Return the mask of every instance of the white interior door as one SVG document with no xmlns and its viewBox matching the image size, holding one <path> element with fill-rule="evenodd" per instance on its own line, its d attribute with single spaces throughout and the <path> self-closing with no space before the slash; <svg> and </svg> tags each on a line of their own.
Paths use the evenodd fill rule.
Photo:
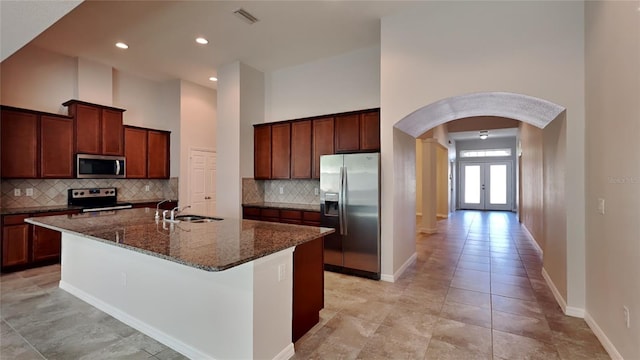
<svg viewBox="0 0 640 360">
<path fill-rule="evenodd" d="M 191 205 L 190 213 L 208 216 L 214 216 L 215 208 L 215 152 L 198 150 L 191 150 L 190 155 L 189 182 L 189 205 Z"/>
<path fill-rule="evenodd" d="M 461 175 L 460 190 L 460 208 L 465 209 L 490 210 L 512 210 L 512 191 L 513 177 L 510 160 L 500 162 L 461 162 L 460 171 Z"/>
</svg>

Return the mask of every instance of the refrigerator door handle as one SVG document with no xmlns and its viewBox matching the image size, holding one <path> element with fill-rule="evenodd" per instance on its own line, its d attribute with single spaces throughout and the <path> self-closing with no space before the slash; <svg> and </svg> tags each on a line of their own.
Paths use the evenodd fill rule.
<svg viewBox="0 0 640 360">
<path fill-rule="evenodd" d="M 345 166 L 343 171 L 342 178 L 342 190 L 343 194 L 342 198 L 343 198 L 341 203 L 342 207 L 343 225 L 343 231 L 344 235 L 348 235 L 348 228 L 347 199 L 348 201 L 347 192 L 347 186 L 348 188 L 347 179 L 348 177 L 347 174 L 348 169 Z"/>
<path fill-rule="evenodd" d="M 338 203 L 338 215 L 339 219 L 340 235 L 344 235 L 343 231 L 344 227 L 344 223 L 343 225 L 344 219 L 343 209 L 344 195 L 343 191 L 344 189 L 344 169 L 341 165 L 340 169 L 339 192 L 338 191 L 339 196 Z"/>
</svg>

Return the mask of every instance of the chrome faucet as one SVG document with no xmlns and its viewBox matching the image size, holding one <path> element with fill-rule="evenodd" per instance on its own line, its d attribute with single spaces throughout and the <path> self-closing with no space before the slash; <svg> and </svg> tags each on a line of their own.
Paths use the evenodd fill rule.
<svg viewBox="0 0 640 360">
<path fill-rule="evenodd" d="M 175 214 L 185 210 L 186 209 L 191 208 L 191 206 L 189 204 L 181 209 L 177 206 L 171 210 L 170 216 L 170 220 L 173 221 L 175 220 Z"/>
<path fill-rule="evenodd" d="M 155 219 L 158 220 L 160 217 L 159 206 L 164 203 L 169 201 L 171 200 L 167 199 L 162 201 L 161 201 L 157 203 L 155 215 Z"/>
</svg>

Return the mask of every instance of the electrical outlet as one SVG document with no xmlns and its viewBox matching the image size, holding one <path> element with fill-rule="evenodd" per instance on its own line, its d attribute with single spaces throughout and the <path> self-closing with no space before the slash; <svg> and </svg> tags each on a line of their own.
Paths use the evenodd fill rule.
<svg viewBox="0 0 640 360">
<path fill-rule="evenodd" d="M 28 188 L 26 189 L 25 190 L 26 196 L 31 196 L 29 197 L 33 196 L 33 188 Z"/>
<path fill-rule="evenodd" d="M 284 192 L 284 190 L 283 186 L 280 186 L 279 189 L 279 194 L 283 194 Z"/>
<path fill-rule="evenodd" d="M 145 185 L 145 190 L 146 192 L 150 191 L 150 185 Z"/>
<path fill-rule="evenodd" d="M 315 196 L 319 195 L 319 188 L 315 187 L 317 188 L 314 188 L 314 195 L 317 195 Z"/>
<path fill-rule="evenodd" d="M 278 267 L 278 280 L 279 282 L 285 279 L 286 275 L 286 264 L 280 264 Z"/>
<path fill-rule="evenodd" d="M 628 307 L 627 306 L 623 306 L 623 310 L 625 322 L 626 327 L 629 328 L 631 327 L 630 320 L 630 311 Z"/>
<path fill-rule="evenodd" d="M 21 196 L 21 190 L 19 188 L 15 188 L 17 189 L 14 189 L 14 196 L 19 197 L 17 196 Z"/>
</svg>

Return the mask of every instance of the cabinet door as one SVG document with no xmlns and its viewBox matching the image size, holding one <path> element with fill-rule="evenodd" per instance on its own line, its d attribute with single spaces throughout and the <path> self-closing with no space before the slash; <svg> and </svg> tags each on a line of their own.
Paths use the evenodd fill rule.
<svg viewBox="0 0 640 360">
<path fill-rule="evenodd" d="M 32 261 L 37 262 L 37 261 L 54 260 L 60 258 L 61 248 L 61 233 L 57 231 L 37 226 L 33 226 L 32 249 Z"/>
<path fill-rule="evenodd" d="M 123 142 L 123 123 L 122 112 L 108 109 L 101 109 L 101 150 L 103 155 L 123 155 L 124 151 Z"/>
<path fill-rule="evenodd" d="M 27 264 L 29 260 L 28 257 L 29 224 L 23 224 L 19 225 L 4 226 L 2 233 L 2 267 L 17 265 Z"/>
<path fill-rule="evenodd" d="M 290 164 L 291 150 L 290 146 L 291 142 L 291 132 L 290 123 L 282 123 L 280 124 L 275 124 L 271 126 L 271 161 L 272 165 L 271 176 L 272 179 L 290 179 Z"/>
<path fill-rule="evenodd" d="M 360 134 L 360 114 L 354 114 L 350 115 L 335 116 L 335 153 L 346 152 L 360 151 L 359 133 Z"/>
<path fill-rule="evenodd" d="M 319 312 L 324 306 L 324 278 L 323 237 L 315 240 L 296 246 L 293 256 L 293 288 L 292 311 L 292 340 L 295 342 L 300 338 L 319 322 Z"/>
<path fill-rule="evenodd" d="M 1 174 L 3 178 L 36 178 L 38 175 L 38 155 L 37 151 L 38 129 L 38 115 L 7 110 L 2 110 L 0 127 L 1 131 Z"/>
<path fill-rule="evenodd" d="M 169 166 L 170 140 L 170 133 L 162 131 L 148 130 L 148 161 L 147 165 L 148 169 L 148 178 L 169 178 L 169 174 L 170 170 Z"/>
<path fill-rule="evenodd" d="M 291 122 L 291 178 L 300 179 L 309 179 L 311 178 L 312 140 L 312 124 L 310 120 Z"/>
<path fill-rule="evenodd" d="M 125 156 L 126 178 L 147 178 L 147 130 L 129 127 L 124 127 L 125 147 Z"/>
<path fill-rule="evenodd" d="M 379 109 L 375 111 L 367 112 L 361 114 L 360 125 L 360 150 L 365 151 L 380 151 L 380 117 Z"/>
<path fill-rule="evenodd" d="M 75 106 L 75 119 L 76 153 L 100 154 L 102 149 L 101 140 L 101 135 L 102 131 L 100 117 L 101 119 L 101 110 L 98 108 L 75 103 L 71 108 L 72 110 Z"/>
<path fill-rule="evenodd" d="M 313 138 L 312 142 L 313 152 L 313 157 L 312 161 L 313 169 L 312 177 L 317 179 L 320 178 L 320 156 L 334 154 L 334 121 L 333 117 L 317 119 L 312 121 L 313 129 L 312 134 Z"/>
<path fill-rule="evenodd" d="M 254 179 L 271 179 L 271 125 L 260 125 L 254 127 Z"/>
<path fill-rule="evenodd" d="M 41 119 L 40 138 L 41 178 L 74 178 L 73 157 L 73 120 L 67 119 L 42 115 Z"/>
</svg>

